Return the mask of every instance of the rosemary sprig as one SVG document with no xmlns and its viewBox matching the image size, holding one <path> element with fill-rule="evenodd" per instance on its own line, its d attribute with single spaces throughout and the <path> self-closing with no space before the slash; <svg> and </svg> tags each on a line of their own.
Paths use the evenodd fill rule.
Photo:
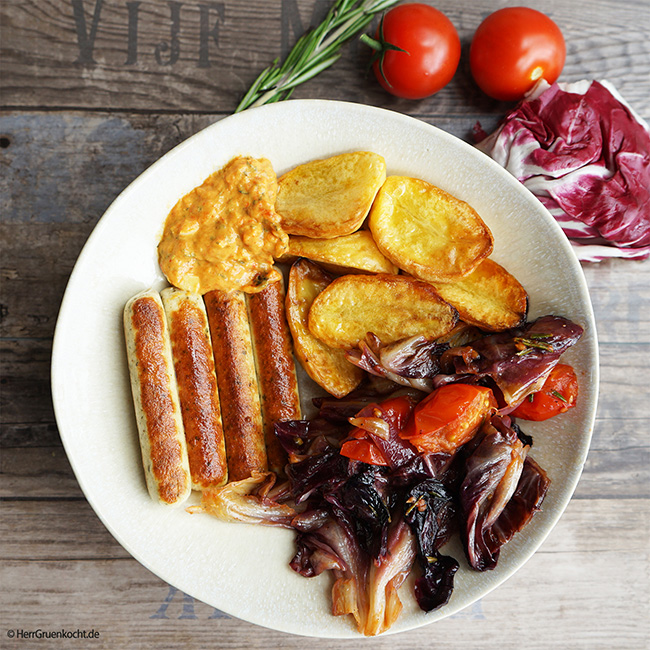
<svg viewBox="0 0 650 650">
<path fill-rule="evenodd" d="M 534 334 L 527 337 L 514 337 L 515 348 L 519 351 L 515 354 L 518 356 L 524 356 L 534 351 L 534 349 L 538 349 L 546 351 L 553 351 L 553 346 L 550 344 L 541 342 L 541 341 L 535 339 L 547 338 L 540 335 L 534 335 Z"/>
<path fill-rule="evenodd" d="M 237 107 L 235 112 L 239 112 L 247 108 L 275 102 L 288 98 L 296 86 L 312 78 L 333 64 L 340 56 L 340 49 L 345 42 L 367 26 L 376 14 L 382 12 L 396 4 L 400 0 L 336 0 L 321 24 L 301 36 L 282 64 L 277 59 L 258 76 Z"/>
</svg>

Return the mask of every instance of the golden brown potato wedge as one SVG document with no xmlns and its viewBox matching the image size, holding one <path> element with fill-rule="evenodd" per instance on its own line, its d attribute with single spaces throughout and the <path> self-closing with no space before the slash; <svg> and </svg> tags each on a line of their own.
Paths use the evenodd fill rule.
<svg viewBox="0 0 650 650">
<path fill-rule="evenodd" d="M 457 322 L 458 316 L 457 311 L 440 297 L 432 286 L 415 278 L 384 274 L 371 275 L 347 275 L 336 279 L 316 297 L 309 312 L 308 325 L 310 332 L 327 345 L 347 349 L 354 348 L 371 331 L 385 344 L 415 335 L 436 338 L 449 332 Z"/>
<path fill-rule="evenodd" d="M 361 230 L 351 234 L 330 239 L 313 239 L 308 237 L 294 236 L 289 237 L 289 246 L 286 253 L 280 259 L 287 260 L 303 257 L 318 262 L 321 266 L 335 274 L 343 274 L 355 271 L 374 273 L 398 273 L 398 268 L 384 256 L 378 248 L 370 232 L 366 230 Z"/>
<path fill-rule="evenodd" d="M 303 258 L 293 264 L 290 271 L 286 299 L 286 315 L 293 338 L 295 355 L 311 378 L 329 393 L 338 398 L 343 397 L 359 385 L 363 377 L 363 370 L 347 361 L 343 350 L 331 348 L 313 336 L 307 326 L 308 311 L 316 297 L 333 279 L 317 265 Z"/>
<path fill-rule="evenodd" d="M 367 215 L 377 192 L 386 178 L 386 165 L 382 156 L 369 152 L 354 152 L 305 163 L 286 173 L 279 179 L 276 210 L 280 215 L 283 229 L 286 233 L 316 238 L 330 238 L 350 234 L 359 228 Z"/>
<path fill-rule="evenodd" d="M 456 281 L 449 283 L 432 283 L 440 295 L 457 309 L 462 321 L 488 331 L 500 331 L 518 326 L 525 321 L 528 307 L 528 296 L 522 285 L 505 269 L 491 259 L 484 259 L 471 273 Z"/>
<path fill-rule="evenodd" d="M 374 238 L 380 250 L 401 269 L 418 278 L 433 282 L 448 282 L 462 277 L 470 272 L 492 252 L 493 240 L 491 232 L 476 212 L 465 202 L 422 180 L 406 177 L 390 176 L 379 191 L 370 213 L 368 223 Z"/>
</svg>

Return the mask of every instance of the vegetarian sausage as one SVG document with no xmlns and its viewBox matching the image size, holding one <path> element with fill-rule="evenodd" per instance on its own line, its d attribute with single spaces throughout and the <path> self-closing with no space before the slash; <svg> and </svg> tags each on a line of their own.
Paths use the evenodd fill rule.
<svg viewBox="0 0 650 650">
<path fill-rule="evenodd" d="M 145 291 L 129 299 L 124 310 L 124 325 L 131 384 L 146 482 L 151 497 L 162 504 L 177 505 L 185 501 L 191 493 L 191 480 L 187 450 L 178 395 L 168 328 L 161 297 L 156 291 Z"/>
<path fill-rule="evenodd" d="M 220 405 L 207 315 L 201 295 L 170 287 L 161 292 L 168 323 L 186 441 L 193 489 L 201 490 L 208 487 L 223 485 L 227 480 L 227 464 Z"/>
<path fill-rule="evenodd" d="M 247 295 L 248 309 L 261 402 L 266 447 L 269 469 L 280 475 L 284 475 L 284 468 L 287 462 L 287 455 L 274 433 L 274 422 L 284 420 L 298 420 L 301 416 L 300 401 L 290 334 L 285 313 L 284 286 L 282 280 L 269 284 L 262 292 Z"/>
<path fill-rule="evenodd" d="M 213 291 L 205 294 L 204 298 L 212 341 L 226 448 L 229 480 L 236 481 L 250 477 L 253 471 L 266 471 L 268 467 L 260 402 L 245 294 L 240 291 Z"/>
</svg>

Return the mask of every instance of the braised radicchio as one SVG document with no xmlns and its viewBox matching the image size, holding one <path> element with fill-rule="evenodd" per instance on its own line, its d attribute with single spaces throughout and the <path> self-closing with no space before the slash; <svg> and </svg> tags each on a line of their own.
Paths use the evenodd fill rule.
<svg viewBox="0 0 650 650">
<path fill-rule="evenodd" d="M 376 635 L 390 628 L 402 609 L 397 590 L 415 566 L 414 594 L 421 609 L 428 612 L 446 604 L 452 593 L 459 561 L 441 552 L 452 534 L 460 533 L 471 568 L 482 571 L 495 567 L 502 547 L 539 509 L 550 484 L 546 474 L 528 455 L 532 442 L 502 410 L 483 423 L 474 437 L 453 453 L 423 454 L 400 436 L 413 408 L 425 394 L 410 388 L 399 388 L 388 398 L 358 393 L 339 400 L 324 398 L 314 401 L 320 412 L 311 420 L 276 422 L 274 432 L 288 453 L 287 479 L 278 483 L 274 474 L 254 474 L 251 478 L 204 491 L 201 505 L 190 510 L 213 513 L 221 519 L 286 527 L 296 531 L 296 549 L 289 566 L 307 578 L 329 571 L 333 574 L 332 610 L 335 615 L 352 614 L 361 634 Z M 549 315 L 515 330 L 459 341 L 457 347 L 406 344 L 409 354 L 401 355 L 397 344 L 386 358 L 404 376 L 423 373 L 432 384 L 458 381 L 488 383 L 507 400 L 527 391 L 549 372 L 562 353 L 579 339 L 583 329 L 565 319 Z M 372 441 L 386 463 L 373 465 L 341 455 L 341 445 L 359 435 Z"/>
<path fill-rule="evenodd" d="M 428 479 L 417 484 L 408 492 L 405 503 L 405 518 L 411 527 L 417 539 L 418 559 L 423 574 L 415 581 L 415 597 L 421 609 L 428 612 L 438 608 L 447 603 L 453 589 L 453 578 L 460 565 L 454 558 L 442 555 L 438 551 L 448 540 L 451 535 L 455 512 L 453 495 L 443 482 L 436 479 Z"/>
<path fill-rule="evenodd" d="M 465 463 L 465 475 L 460 488 L 460 500 L 463 524 L 463 538 L 470 566 L 479 571 L 491 569 L 496 566 L 501 546 L 526 524 L 540 505 L 550 482 L 539 466 L 527 457 L 530 439 L 520 434 L 517 427 L 506 418 L 496 415 L 484 429 L 480 441 Z"/>
<path fill-rule="evenodd" d="M 611 257 L 643 259 L 650 255 L 650 131 L 608 82 L 582 82 L 570 84 L 540 84 L 532 94 L 507 114 L 495 132 L 487 137 L 479 129 L 477 137 L 485 137 L 476 145 L 509 171 L 537 196 L 559 223 L 571 241 L 580 260 L 597 261 Z"/>
<path fill-rule="evenodd" d="M 349 352 L 346 358 L 369 372 L 390 379 L 397 384 L 417 388 L 426 393 L 446 383 L 461 381 L 468 383 L 489 382 L 497 391 L 503 413 L 514 409 L 526 396 L 539 389 L 563 353 L 577 342 L 583 333 L 582 327 L 564 318 L 556 316 L 545 316 L 521 327 L 485 336 L 472 329 L 474 338 L 455 347 L 418 337 L 408 339 L 384 346 L 372 335 L 356 350 Z"/>
<path fill-rule="evenodd" d="M 465 346 L 452 349 L 442 355 L 441 362 L 448 375 L 438 375 L 434 380 L 434 387 L 452 381 L 477 381 L 489 378 L 500 391 L 504 403 L 499 406 L 512 410 L 527 396 L 541 387 L 563 352 L 576 343 L 584 332 L 582 327 L 564 318 L 555 316 L 544 316 L 525 326 L 480 338 Z"/>
</svg>

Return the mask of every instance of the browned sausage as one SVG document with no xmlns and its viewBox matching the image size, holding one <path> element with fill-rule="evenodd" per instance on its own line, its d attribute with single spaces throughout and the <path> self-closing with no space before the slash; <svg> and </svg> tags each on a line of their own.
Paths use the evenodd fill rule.
<svg viewBox="0 0 650 650">
<path fill-rule="evenodd" d="M 193 488 L 200 490 L 208 487 L 222 485 L 227 482 L 226 454 L 212 347 L 205 306 L 201 296 L 170 287 L 160 292 L 168 321 L 172 350 L 189 459 Z"/>
<path fill-rule="evenodd" d="M 260 402 L 245 295 L 239 291 L 224 292 L 212 291 L 204 295 L 212 341 L 221 408 L 227 456 L 229 480 L 236 481 L 250 477 L 253 471 L 267 471 L 267 460 Z"/>
<path fill-rule="evenodd" d="M 285 313 L 284 285 L 282 281 L 272 283 L 261 292 L 247 295 L 249 315 L 261 401 L 265 438 L 269 469 L 280 475 L 284 475 L 284 468 L 287 462 L 287 455 L 274 433 L 274 423 L 283 420 L 295 420 L 301 417 L 300 401 L 290 334 Z"/>
<path fill-rule="evenodd" d="M 186 500 L 192 490 L 187 451 L 178 396 L 167 323 L 160 295 L 154 291 L 145 291 L 128 301 L 124 310 L 124 326 L 131 383 L 143 463 L 148 490 L 153 499 L 168 505 L 177 505 Z"/>
</svg>

